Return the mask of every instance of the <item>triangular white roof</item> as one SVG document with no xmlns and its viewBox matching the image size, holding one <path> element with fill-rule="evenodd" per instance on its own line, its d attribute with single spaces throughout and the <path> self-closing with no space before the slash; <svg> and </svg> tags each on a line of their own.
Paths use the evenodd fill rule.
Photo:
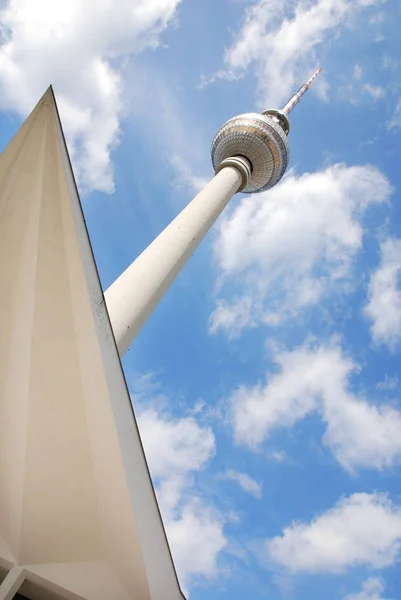
<svg viewBox="0 0 401 600">
<path fill-rule="evenodd" d="M 14 568 L 8 576 L 9 585 L 14 574 L 25 580 L 20 593 L 33 598 L 78 598 L 89 600 L 183 600 L 179 587 L 150 478 L 120 361 L 116 348 L 53 95 L 49 89 L 0 157 L 0 574 Z M 0 599 L 12 597 L 4 585 L 0 585 Z"/>
</svg>

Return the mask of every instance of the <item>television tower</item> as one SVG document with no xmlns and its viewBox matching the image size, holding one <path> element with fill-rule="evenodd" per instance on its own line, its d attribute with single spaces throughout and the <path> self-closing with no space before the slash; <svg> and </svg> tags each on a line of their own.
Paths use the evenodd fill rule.
<svg viewBox="0 0 401 600">
<path fill-rule="evenodd" d="M 291 98 L 282 109 L 269 109 L 259 113 L 245 113 L 230 119 L 218 130 L 212 142 L 211 155 L 215 176 L 206 186 L 105 292 L 105 298 L 120 357 L 125 352 L 176 277 L 235 193 L 256 193 L 265 191 L 278 183 L 285 173 L 289 159 L 289 145 L 287 137 L 290 129 L 288 116 L 320 72 L 320 67 L 315 72 Z"/>
</svg>

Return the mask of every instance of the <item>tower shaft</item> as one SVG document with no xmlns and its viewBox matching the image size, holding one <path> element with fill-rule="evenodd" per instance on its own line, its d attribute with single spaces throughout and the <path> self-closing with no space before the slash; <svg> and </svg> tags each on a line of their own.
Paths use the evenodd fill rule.
<svg viewBox="0 0 401 600">
<path fill-rule="evenodd" d="M 289 127 L 287 115 L 299 100 L 319 73 L 320 67 L 291 99 L 282 111 L 274 110 L 266 111 L 262 114 L 249 113 L 232 118 L 219 129 L 212 143 L 212 161 L 217 175 L 105 292 L 105 299 L 119 353 L 123 355 L 186 263 L 222 211 L 236 192 L 255 193 L 267 190 L 276 184 L 284 174 L 288 163 L 289 149 L 287 138 Z M 286 126 L 282 127 L 278 122 L 280 115 Z"/>
<path fill-rule="evenodd" d="M 179 273 L 232 197 L 244 184 L 244 171 L 247 167 L 245 159 L 237 158 L 225 161 L 223 167 L 209 183 L 160 234 L 109 288 L 104 294 L 117 346 L 121 357 L 128 348 Z"/>
<path fill-rule="evenodd" d="M 321 69 L 319 66 L 314 73 L 302 86 L 292 97 L 287 103 L 282 110 L 283 113 L 287 115 L 289 114 L 300 100 L 301 98 L 309 88 L 312 83 L 321 71 Z"/>
</svg>

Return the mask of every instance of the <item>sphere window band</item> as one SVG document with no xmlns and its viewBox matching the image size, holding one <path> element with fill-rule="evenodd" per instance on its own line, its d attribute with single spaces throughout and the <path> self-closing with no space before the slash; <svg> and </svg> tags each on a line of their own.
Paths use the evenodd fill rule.
<svg viewBox="0 0 401 600">
<path fill-rule="evenodd" d="M 286 134 L 281 126 L 270 116 L 257 113 L 247 113 L 233 118 L 228 121 L 219 129 L 212 143 L 212 160 L 216 173 L 220 170 L 220 165 L 225 159 L 237 156 L 244 156 L 252 164 L 252 172 L 247 185 L 241 190 L 245 193 L 254 193 L 264 191 L 274 186 L 283 176 L 289 160 L 289 147 Z"/>
</svg>

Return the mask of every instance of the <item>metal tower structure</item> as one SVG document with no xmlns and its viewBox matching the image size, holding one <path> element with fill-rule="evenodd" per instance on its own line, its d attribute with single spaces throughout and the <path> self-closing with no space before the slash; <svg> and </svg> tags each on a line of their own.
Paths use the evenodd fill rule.
<svg viewBox="0 0 401 600">
<path fill-rule="evenodd" d="M 319 67 L 313 75 L 287 103 L 283 109 L 269 109 L 259 113 L 246 113 L 230 119 L 218 130 L 212 142 L 211 157 L 216 176 L 105 292 L 105 297 L 120 356 L 126 351 L 139 331 L 185 264 L 222 211 L 236 192 L 251 193 L 263 192 L 277 184 L 285 173 L 289 160 L 290 149 L 287 137 L 290 129 L 288 115 L 320 72 Z"/>
</svg>

